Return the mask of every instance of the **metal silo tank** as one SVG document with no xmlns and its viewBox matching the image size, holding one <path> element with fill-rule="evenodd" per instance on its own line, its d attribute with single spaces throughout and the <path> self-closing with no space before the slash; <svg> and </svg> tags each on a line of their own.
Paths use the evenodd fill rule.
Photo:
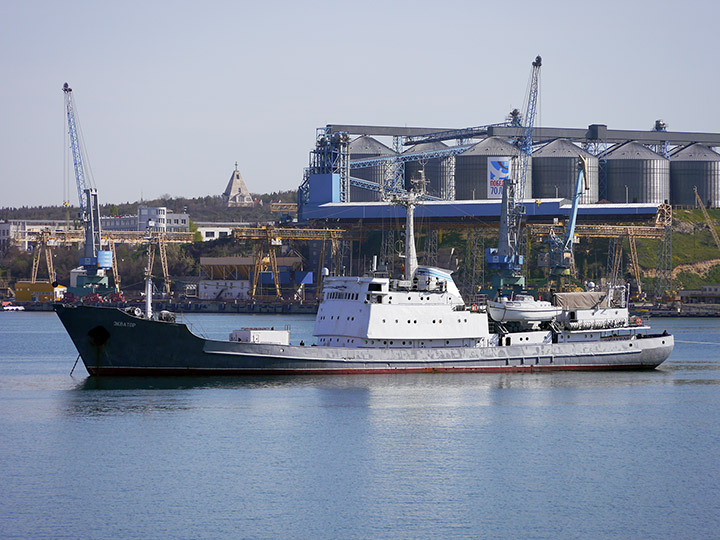
<svg viewBox="0 0 720 540">
<path fill-rule="evenodd" d="M 492 173 L 492 162 L 498 160 L 493 158 L 511 158 L 519 155 L 519 148 L 498 137 L 491 137 L 481 141 L 463 153 L 456 156 L 455 169 L 455 200 L 501 198 L 498 194 L 488 193 L 489 164 Z M 531 198 L 531 165 L 529 162 L 524 198 Z"/>
<path fill-rule="evenodd" d="M 425 172 L 425 179 L 427 183 L 425 187 L 427 193 L 440 198 L 446 169 L 443 165 L 444 158 L 433 158 L 420 161 L 408 161 L 404 163 L 405 188 L 410 190 L 412 180 L 420 177 L 420 172 L 424 166 Z M 403 155 L 442 150 L 448 148 L 446 144 L 439 142 L 422 143 L 415 145 L 403 152 Z"/>
<path fill-rule="evenodd" d="M 368 136 L 361 136 L 352 141 L 349 146 L 350 162 L 360 160 L 391 156 L 396 155 L 394 151 L 385 145 L 373 138 Z M 388 165 L 382 164 L 374 166 L 355 169 L 350 168 L 350 176 L 356 178 L 362 179 L 379 184 L 383 182 Z"/>
<path fill-rule="evenodd" d="M 607 155 L 607 171 L 608 201 L 616 203 L 646 203 L 661 204 L 670 200 L 670 171 L 669 160 L 636 142 L 628 142 L 617 146 L 609 151 Z"/>
<path fill-rule="evenodd" d="M 598 159 L 566 139 L 558 139 L 533 152 L 532 183 L 532 197 L 537 198 L 573 198 L 575 193 L 578 170 L 579 156 L 585 157 L 587 161 L 587 190 L 583 189 L 580 199 L 580 203 L 587 204 L 598 202 Z"/>
<path fill-rule="evenodd" d="M 720 155 L 705 145 L 697 143 L 674 150 L 670 158 L 670 188 L 671 204 L 694 206 L 696 202 L 693 188 L 696 186 L 701 199 L 706 206 L 716 208 L 720 207 Z"/>
</svg>

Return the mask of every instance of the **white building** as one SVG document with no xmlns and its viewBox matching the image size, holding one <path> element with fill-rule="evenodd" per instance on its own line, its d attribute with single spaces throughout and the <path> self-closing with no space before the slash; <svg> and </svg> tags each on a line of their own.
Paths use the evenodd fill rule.
<svg viewBox="0 0 720 540">
<path fill-rule="evenodd" d="M 101 230 L 110 231 L 138 231 L 138 216 L 118 216 L 120 217 L 100 216 Z"/>
<path fill-rule="evenodd" d="M 189 232 L 189 215 L 185 213 L 176 214 L 168 211 L 166 207 L 150 207 L 143 205 L 138 206 L 137 230 L 149 230 L 159 232 Z"/>
<path fill-rule="evenodd" d="M 30 249 L 30 243 L 27 239 L 26 233 L 37 233 L 48 229 L 52 231 L 61 231 L 74 229 L 72 222 L 68 223 L 63 220 L 12 220 L 0 221 L 0 248 L 5 249 L 14 242 L 21 249 L 27 251 Z"/>
</svg>

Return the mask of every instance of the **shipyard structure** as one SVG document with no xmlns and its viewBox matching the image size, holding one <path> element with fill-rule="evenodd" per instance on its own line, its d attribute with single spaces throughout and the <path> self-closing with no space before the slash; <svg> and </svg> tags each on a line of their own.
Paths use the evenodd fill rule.
<svg viewBox="0 0 720 540">
<path fill-rule="evenodd" d="M 334 220 L 379 219 L 391 216 L 386 200 L 395 193 L 409 188 L 413 180 L 422 177 L 432 219 L 446 219 L 474 217 L 491 220 L 499 215 L 503 179 L 511 176 L 513 166 L 522 151 L 517 142 L 522 136 L 524 126 L 507 123 L 459 129 L 347 125 L 330 124 L 318 130 L 315 148 L 310 152 L 310 163 L 299 191 L 299 220 Z M 535 127 L 532 134 L 532 151 L 527 168 L 527 179 L 519 198 L 536 202 L 528 217 L 562 215 L 558 205 L 573 195 L 579 158 L 587 160 L 587 182 L 580 199 L 579 218 L 653 214 L 659 204 L 696 205 L 696 192 L 707 208 L 720 208 L 720 155 L 713 149 L 720 146 L 720 134 L 667 131 L 662 121 L 657 121 L 655 129 L 646 131 L 614 130 L 596 123 L 585 129 Z"/>
</svg>

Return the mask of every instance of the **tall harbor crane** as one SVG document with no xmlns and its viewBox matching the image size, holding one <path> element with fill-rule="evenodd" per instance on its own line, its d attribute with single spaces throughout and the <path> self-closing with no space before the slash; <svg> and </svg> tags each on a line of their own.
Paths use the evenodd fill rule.
<svg viewBox="0 0 720 540">
<path fill-rule="evenodd" d="M 79 204 L 84 233 L 84 248 L 83 255 L 80 259 L 80 266 L 85 270 L 85 275 L 78 286 L 89 287 L 94 289 L 107 287 L 107 279 L 104 274 L 104 269 L 113 268 L 112 251 L 102 251 L 101 246 L 100 214 L 97 188 L 87 185 L 82 145 L 72 90 L 66 82 L 63 86 L 69 138 L 75 173 Z"/>
<path fill-rule="evenodd" d="M 98 195 L 96 188 L 87 185 L 83 155 L 77 124 L 72 88 L 66 82 L 63 86 L 71 150 L 73 159 L 79 204 L 85 237 L 84 256 L 81 260 L 81 265 L 90 271 L 97 270 L 97 257 L 101 247 L 101 236 Z"/>
<path fill-rule="evenodd" d="M 498 247 L 486 249 L 486 257 L 489 268 L 499 270 L 499 274 L 493 277 L 493 289 L 509 286 L 518 289 L 523 288 L 525 282 L 522 273 L 523 257 L 520 253 L 520 240 L 522 220 L 525 210 L 522 200 L 525 194 L 525 188 L 532 149 L 533 131 L 539 86 L 539 76 L 542 58 L 538 55 L 533 62 L 529 87 L 525 124 L 522 135 L 516 143 L 520 151 L 511 177 L 503 182 L 503 186 Z"/>
</svg>

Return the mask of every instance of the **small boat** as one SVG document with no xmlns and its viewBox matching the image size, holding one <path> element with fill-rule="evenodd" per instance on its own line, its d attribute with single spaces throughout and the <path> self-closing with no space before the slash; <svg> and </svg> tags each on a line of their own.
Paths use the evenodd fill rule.
<svg viewBox="0 0 720 540">
<path fill-rule="evenodd" d="M 559 316 L 563 310 L 547 301 L 537 300 L 530 294 L 518 294 L 510 299 L 503 296 L 494 301 L 487 300 L 487 309 L 488 313 L 493 320 L 499 322 L 517 322 L 530 324 L 551 321 Z"/>
</svg>

